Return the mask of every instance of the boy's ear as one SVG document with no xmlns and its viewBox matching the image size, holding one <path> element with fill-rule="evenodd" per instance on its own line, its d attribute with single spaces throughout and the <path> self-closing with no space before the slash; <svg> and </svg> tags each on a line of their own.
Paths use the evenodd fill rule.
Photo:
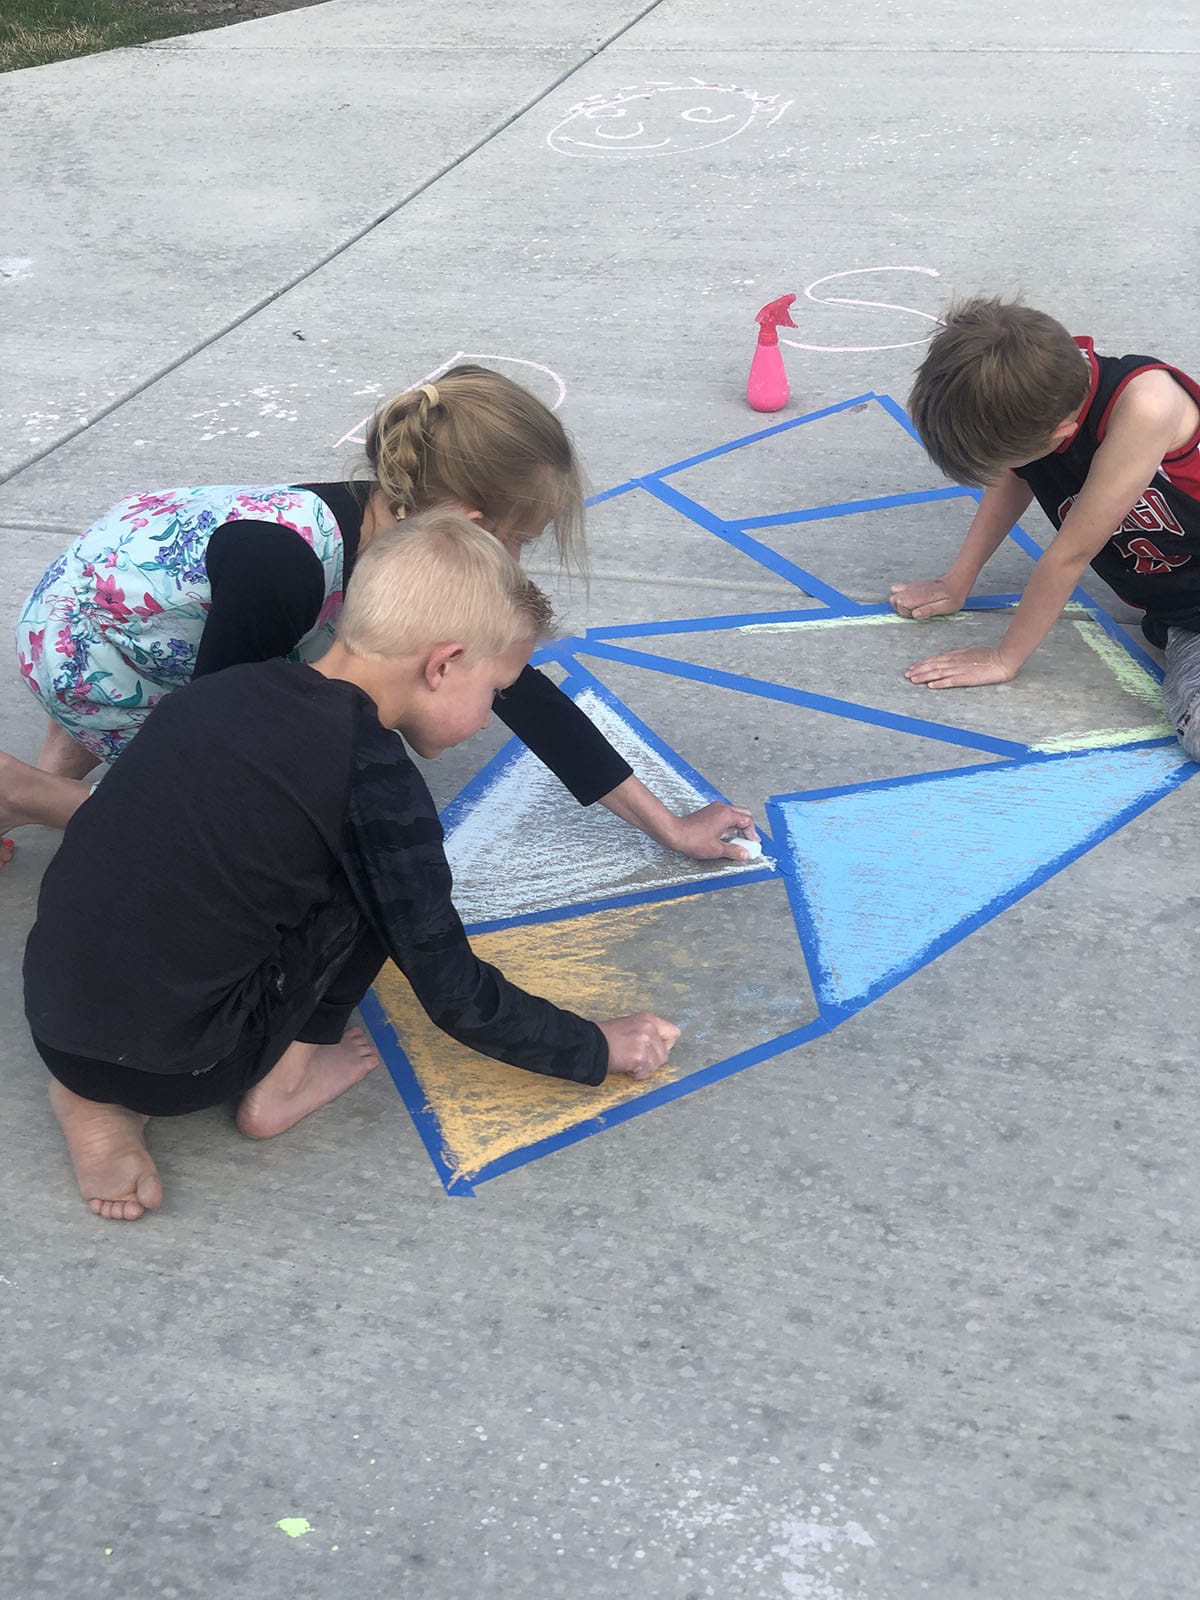
<svg viewBox="0 0 1200 1600">
<path fill-rule="evenodd" d="M 449 668 L 453 663 L 462 659 L 465 653 L 464 647 L 458 643 L 451 642 L 431 647 L 425 658 L 422 674 L 427 688 L 434 691 L 444 682 Z"/>
<path fill-rule="evenodd" d="M 1079 419 L 1073 414 L 1062 422 L 1052 431 L 1051 438 L 1052 442 L 1060 442 L 1072 436 L 1076 431 Z"/>
</svg>

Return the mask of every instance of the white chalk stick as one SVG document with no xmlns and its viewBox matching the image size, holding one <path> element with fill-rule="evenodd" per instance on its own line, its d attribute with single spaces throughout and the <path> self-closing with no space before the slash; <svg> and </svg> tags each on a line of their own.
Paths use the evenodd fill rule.
<svg viewBox="0 0 1200 1600">
<path fill-rule="evenodd" d="M 728 842 L 741 846 L 747 853 L 750 860 L 760 859 L 763 854 L 761 841 L 757 839 L 752 839 L 738 835 L 733 835 Z"/>
</svg>

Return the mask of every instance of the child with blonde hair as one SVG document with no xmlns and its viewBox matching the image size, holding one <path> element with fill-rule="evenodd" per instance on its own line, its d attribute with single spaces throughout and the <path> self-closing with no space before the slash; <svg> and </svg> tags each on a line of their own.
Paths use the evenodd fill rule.
<svg viewBox="0 0 1200 1600">
<path fill-rule="evenodd" d="M 550 618 L 549 604 L 497 541 L 455 511 L 443 509 L 379 535 L 357 564 L 335 641 L 314 665 L 277 659 L 211 674 L 164 700 L 89 802 L 77 810 L 45 875 L 24 965 L 26 1012 L 36 1047 L 51 1074 L 50 1095 L 84 1198 L 98 1216 L 131 1221 L 162 1202 L 162 1182 L 144 1139 L 147 1120 L 236 1100 L 238 1129 L 255 1139 L 278 1135 L 359 1082 L 379 1061 L 364 1034 L 345 1025 L 387 958 L 398 964 L 433 1022 L 462 1044 L 514 1065 L 588 1086 L 615 1072 L 642 1079 L 664 1063 L 679 1029 L 648 1012 L 596 1024 L 524 992 L 474 955 L 456 912 L 436 808 L 407 748 L 431 758 L 487 723 L 495 695 L 517 682 Z M 38 780 L 52 788 L 67 780 L 42 772 Z M 119 885 L 121 913 L 114 916 L 112 885 Z"/>
<path fill-rule="evenodd" d="M 488 368 L 464 365 L 387 403 L 373 419 L 367 437 L 368 480 L 267 486 L 185 488 L 131 496 L 110 510 L 49 567 L 27 602 L 18 627 L 19 670 L 52 719 L 37 765 L 40 769 L 76 780 L 125 751 L 153 708 L 174 688 L 232 665 L 289 656 L 312 661 L 329 645 L 354 564 L 375 539 L 413 513 L 440 505 L 457 506 L 515 555 L 550 528 L 562 560 L 583 553 L 583 477 L 571 442 L 558 418 L 522 386 Z M 666 846 L 700 859 L 745 855 L 727 836 L 737 829 L 754 838 L 749 812 L 718 802 L 679 818 L 653 796 L 589 719 L 551 680 L 530 667 L 496 709 L 504 721 L 551 769 L 584 806 L 598 801 Z M 50 812 L 32 810 L 29 797 L 38 789 L 21 762 L 0 756 L 0 831 L 31 821 L 60 826 L 67 795 L 82 804 L 91 785 L 61 792 Z"/>
<path fill-rule="evenodd" d="M 1009 682 L 1046 637 L 1088 564 L 1123 600 L 1144 611 L 1143 633 L 1165 652 L 1164 700 L 1187 755 L 1200 757 L 1200 385 L 1177 368 L 1148 356 L 1104 357 L 1043 312 L 995 299 L 974 299 L 949 310 L 917 374 L 909 405 L 917 431 L 936 464 L 955 481 L 986 489 L 958 557 L 947 573 L 930 581 L 894 585 L 890 601 L 900 616 L 922 619 L 960 610 L 984 565 L 1036 497 L 1057 532 L 1037 565 L 999 645 L 942 652 L 908 668 L 908 680 L 937 690 Z"/>
</svg>

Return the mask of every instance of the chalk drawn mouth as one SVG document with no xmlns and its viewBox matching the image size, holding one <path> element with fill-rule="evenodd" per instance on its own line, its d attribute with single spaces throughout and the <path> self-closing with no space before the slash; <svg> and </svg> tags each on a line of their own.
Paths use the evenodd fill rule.
<svg viewBox="0 0 1200 1600">
<path fill-rule="evenodd" d="M 680 155 L 725 144 L 755 124 L 772 127 L 793 102 L 774 95 L 766 96 L 729 84 L 714 84 L 696 76 L 683 82 L 659 81 L 626 87 L 596 95 L 574 105 L 546 136 L 548 146 L 562 155 L 586 157 L 616 157 Z M 616 131 L 595 126 L 599 123 L 623 124 L 634 117 L 638 119 L 631 131 Z M 655 141 L 652 135 L 666 125 L 675 131 Z M 589 136 L 580 138 L 573 128 Z"/>
</svg>

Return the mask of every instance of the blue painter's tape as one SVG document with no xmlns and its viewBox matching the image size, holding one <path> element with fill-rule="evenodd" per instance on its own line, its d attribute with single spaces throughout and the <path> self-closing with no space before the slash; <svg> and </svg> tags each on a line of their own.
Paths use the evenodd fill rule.
<svg viewBox="0 0 1200 1600">
<path fill-rule="evenodd" d="M 924 446 L 917 431 L 908 414 L 902 406 L 890 396 L 885 394 L 875 393 L 872 397 L 911 437 L 924 451 Z"/>
<path fill-rule="evenodd" d="M 449 833 L 476 803 L 507 771 L 527 751 L 527 747 L 514 736 L 474 775 L 443 809 L 440 815 L 444 833 Z"/>
<path fill-rule="evenodd" d="M 438 1119 L 430 1105 L 382 1005 L 372 989 L 358 1007 L 362 1016 L 432 1162 L 447 1192 L 462 1196 L 474 1195 L 471 1183 L 457 1176 L 445 1159 L 443 1134 Z"/>
<path fill-rule="evenodd" d="M 710 460 L 806 424 L 868 403 L 879 398 L 869 391 L 852 398 L 770 426 L 708 450 L 658 470 L 655 477 L 671 476 Z"/>
<path fill-rule="evenodd" d="M 698 503 L 657 478 L 644 479 L 645 488 L 657 498 L 762 566 L 767 568 L 813 597 L 840 608 L 847 614 L 854 614 L 859 609 L 855 601 L 781 555 L 770 547 L 742 532 L 734 526 L 723 521 Z"/>
<path fill-rule="evenodd" d="M 630 492 L 640 487 L 639 479 L 632 479 L 621 484 L 592 496 L 585 501 L 586 507 L 592 507 Z"/>
<path fill-rule="evenodd" d="M 579 645 L 588 640 L 607 640 L 628 637 L 649 637 L 681 633 L 704 632 L 731 630 L 753 625 L 826 619 L 844 614 L 858 616 L 861 612 L 843 613 L 824 606 L 796 610 L 732 614 L 714 617 L 679 619 L 663 622 L 644 622 L 588 629 Z"/>
<path fill-rule="evenodd" d="M 574 658 L 571 688 L 563 687 L 571 695 L 576 688 L 588 688 L 649 748 L 662 758 L 666 763 L 710 801 L 728 801 L 701 773 L 672 749 L 598 678 L 582 663 Z"/>
<path fill-rule="evenodd" d="M 905 506 L 945 501 L 970 495 L 968 490 L 957 486 L 953 487 L 911 492 L 847 502 L 827 504 L 796 511 L 731 521 L 728 525 L 735 530 L 744 531 L 795 525 L 809 522 L 862 514 Z"/>
<path fill-rule="evenodd" d="M 1035 562 L 1039 561 L 1044 551 L 1043 547 L 1017 522 L 1009 531 L 1007 536 L 1026 554 Z M 1082 591 L 1076 590 L 1074 594 L 1079 595 Z"/>
<path fill-rule="evenodd" d="M 847 701 L 690 663 L 610 644 L 600 640 L 585 639 L 578 647 L 580 654 L 614 661 L 681 678 L 839 716 L 855 721 L 888 728 L 1005 757 L 1015 757 L 1025 754 L 1027 747 L 1019 743 L 889 712 Z"/>
<path fill-rule="evenodd" d="M 666 885 L 523 913 L 472 923 L 464 930 L 472 937 L 517 927 L 571 920 L 599 912 L 659 903 L 732 888 L 739 888 L 763 882 L 778 882 L 781 874 L 773 867 L 748 862 L 744 871 L 724 871 L 686 883 Z M 761 833 L 765 853 L 774 854 L 773 840 Z"/>
<path fill-rule="evenodd" d="M 474 1173 L 472 1181 L 477 1185 L 615 1126 L 818 1038 L 831 1031 L 832 1022 L 822 1017 L 804 1026 L 673 1081 L 636 1099 L 621 1104 L 588 1121 L 498 1159 Z"/>
</svg>

